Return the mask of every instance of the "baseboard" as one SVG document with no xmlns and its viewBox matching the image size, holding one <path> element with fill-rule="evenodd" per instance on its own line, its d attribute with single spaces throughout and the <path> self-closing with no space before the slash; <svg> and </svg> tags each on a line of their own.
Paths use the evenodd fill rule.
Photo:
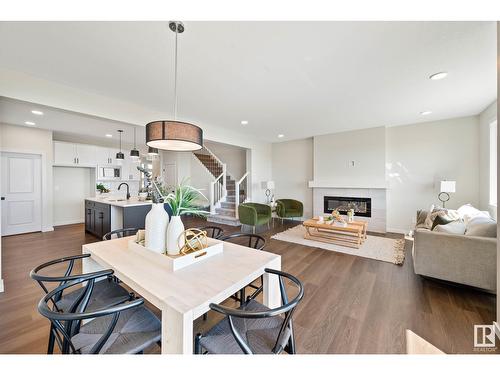
<svg viewBox="0 0 500 375">
<path fill-rule="evenodd" d="M 395 233 L 400 234 L 407 234 L 409 231 L 409 229 L 392 228 L 387 228 L 387 232 Z"/>
<path fill-rule="evenodd" d="M 57 222 L 54 223 L 54 226 L 61 226 L 65 225 L 80 224 L 84 223 L 84 220 L 82 219 L 79 219 L 75 220 L 69 220 L 65 221 Z"/>
<path fill-rule="evenodd" d="M 4 284 L 3 279 L 0 279 L 0 293 L 3 292 L 4 292 Z"/>
<path fill-rule="evenodd" d="M 48 226 L 50 227 L 44 227 L 42 228 L 42 232 L 47 232 L 54 231 L 54 227 L 52 226 Z"/>
</svg>

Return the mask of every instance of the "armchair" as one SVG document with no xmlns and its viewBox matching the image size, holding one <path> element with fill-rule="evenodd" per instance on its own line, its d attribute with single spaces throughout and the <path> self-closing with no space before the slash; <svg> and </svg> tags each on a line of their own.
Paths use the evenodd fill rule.
<svg viewBox="0 0 500 375">
<path fill-rule="evenodd" d="M 301 201 L 290 199 L 280 199 L 276 201 L 276 213 L 279 218 L 281 218 L 283 223 L 283 219 L 288 218 L 303 217 L 303 205 Z"/>
<path fill-rule="evenodd" d="M 263 204 L 255 203 L 243 203 L 238 206 L 238 210 L 239 220 L 241 224 L 248 225 L 253 227 L 253 232 L 255 235 L 255 226 L 267 224 L 269 228 L 269 223 L 271 219 L 271 207 L 267 205 Z"/>
</svg>

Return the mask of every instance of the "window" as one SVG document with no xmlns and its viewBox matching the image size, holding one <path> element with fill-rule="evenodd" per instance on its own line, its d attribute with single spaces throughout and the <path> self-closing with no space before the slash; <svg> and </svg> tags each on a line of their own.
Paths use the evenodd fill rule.
<svg viewBox="0 0 500 375">
<path fill-rule="evenodd" d="M 489 199 L 490 205 L 497 206 L 497 122 L 496 120 L 490 124 L 490 131 L 489 136 L 490 142 L 489 153 L 490 151 L 489 163 L 490 167 L 489 176 Z"/>
</svg>

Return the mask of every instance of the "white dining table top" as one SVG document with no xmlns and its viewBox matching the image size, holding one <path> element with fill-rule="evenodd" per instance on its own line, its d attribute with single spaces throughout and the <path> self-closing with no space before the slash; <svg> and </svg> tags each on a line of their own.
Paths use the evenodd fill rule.
<svg viewBox="0 0 500 375">
<path fill-rule="evenodd" d="M 116 239 L 83 245 L 83 253 L 90 253 L 92 258 L 105 268 L 110 268 L 114 270 L 117 277 L 154 305 L 161 309 L 172 308 L 181 314 L 192 311 L 194 319 L 210 309 L 208 305 L 213 302 L 218 303 L 230 292 L 236 291 L 247 285 L 262 274 L 264 268 L 281 264 L 280 255 L 227 242 L 223 243 L 224 248 L 222 253 L 177 271 L 170 271 L 164 255 L 145 250 L 128 249 L 128 243 L 133 237 Z M 219 241 L 210 239 L 211 243 Z"/>
</svg>

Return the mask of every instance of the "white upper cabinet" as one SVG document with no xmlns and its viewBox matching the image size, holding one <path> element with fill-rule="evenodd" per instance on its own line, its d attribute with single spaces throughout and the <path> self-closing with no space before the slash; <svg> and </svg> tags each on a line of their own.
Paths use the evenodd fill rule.
<svg viewBox="0 0 500 375">
<path fill-rule="evenodd" d="M 96 155 L 96 146 L 83 144 L 76 144 L 76 150 L 77 164 L 83 166 L 94 166 L 97 164 Z"/>
<path fill-rule="evenodd" d="M 117 163 L 115 159 L 116 153 L 119 152 L 115 149 L 108 148 L 102 147 L 96 147 L 97 151 L 96 153 L 97 157 L 97 165 L 101 166 L 110 165 L 116 165 Z"/>
<path fill-rule="evenodd" d="M 54 165 L 58 165 L 88 167 L 96 166 L 96 146 L 84 144 L 79 144 L 54 141 Z"/>
<path fill-rule="evenodd" d="M 76 145 L 72 143 L 62 142 L 54 142 L 54 164 L 59 165 L 76 165 Z"/>
</svg>

